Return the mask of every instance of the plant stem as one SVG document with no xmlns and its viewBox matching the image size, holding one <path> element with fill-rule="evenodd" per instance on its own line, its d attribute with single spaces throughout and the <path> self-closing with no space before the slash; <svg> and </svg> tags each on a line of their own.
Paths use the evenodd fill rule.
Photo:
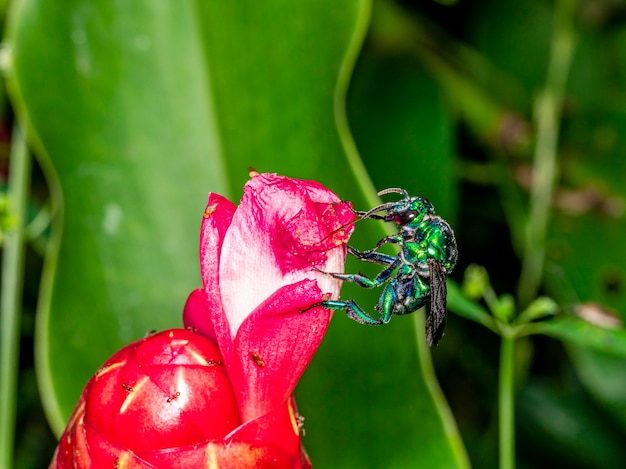
<svg viewBox="0 0 626 469">
<path fill-rule="evenodd" d="M 3 251 L 2 274 L 2 289 L 0 293 L 1 314 L 0 321 L 0 467 L 7 469 L 12 468 L 14 455 L 16 398 L 19 355 L 20 320 L 22 297 L 24 252 L 24 231 L 31 162 L 24 136 L 16 124 L 13 136 L 10 159 L 8 189 L 8 214 L 15 219 L 15 224 L 7 232 Z"/>
<path fill-rule="evenodd" d="M 499 455 L 500 469 L 514 469 L 515 465 L 515 442 L 514 427 L 515 423 L 514 402 L 514 361 L 515 337 L 510 334 L 503 334 L 501 341 L 498 398 L 499 422 L 499 443 L 500 451 Z"/>
<path fill-rule="evenodd" d="M 534 159 L 529 218 L 525 237 L 524 254 L 518 292 L 518 302 L 522 309 L 535 297 L 541 280 L 545 256 L 546 234 L 557 168 L 556 159 L 561 110 L 568 76 L 577 40 L 574 23 L 578 0 L 558 0 L 555 9 L 554 28 L 546 81 L 544 88 L 537 97 L 534 108 L 537 136 Z"/>
</svg>

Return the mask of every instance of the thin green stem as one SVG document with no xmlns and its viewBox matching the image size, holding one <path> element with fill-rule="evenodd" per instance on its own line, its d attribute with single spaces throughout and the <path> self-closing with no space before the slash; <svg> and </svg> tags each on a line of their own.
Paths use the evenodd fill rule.
<svg viewBox="0 0 626 469">
<path fill-rule="evenodd" d="M 19 338 L 23 277 L 24 237 L 24 224 L 30 177 L 30 168 L 31 162 L 23 134 L 16 124 L 10 158 L 10 171 L 8 189 L 8 213 L 16 219 L 16 223 L 7 233 L 4 246 L 2 268 L 2 289 L 0 293 L 1 316 L 0 320 L 0 467 L 8 469 L 13 468 L 17 381 L 19 358 Z"/>
<path fill-rule="evenodd" d="M 346 104 L 348 89 L 354 68 L 369 27 L 372 3 L 366 0 L 361 2 L 355 28 L 347 50 L 344 56 L 335 88 L 334 99 L 334 106 L 336 127 L 349 164 L 363 195 L 369 204 L 376 205 L 380 203 L 376 193 L 375 187 L 360 156 L 349 127 Z"/>
<path fill-rule="evenodd" d="M 542 277 L 545 260 L 547 230 L 557 170 L 557 161 L 558 139 L 560 128 L 560 113 L 562 106 L 568 77 L 577 41 L 577 36 L 574 25 L 579 0 L 558 0 L 555 9 L 554 31 L 551 46 L 546 83 L 536 99 L 534 107 L 534 115 L 537 133 L 533 167 L 533 177 L 530 199 L 530 212 L 525 234 L 522 267 L 518 289 L 518 304 L 522 310 L 536 297 Z M 499 397 L 499 423 L 500 469 L 515 469 L 515 426 L 514 403 L 515 385 L 514 381 L 515 347 L 516 333 L 512 329 L 503 332 L 500 356 Z"/>
<path fill-rule="evenodd" d="M 534 156 L 533 177 L 531 190 L 530 213 L 526 232 L 522 268 L 518 292 L 518 301 L 522 309 L 535 297 L 541 281 L 545 256 L 546 235 L 554 186 L 557 170 L 557 149 L 560 124 L 560 114 L 568 76 L 577 40 L 574 23 L 578 0 L 559 0 L 556 5 L 554 34 L 552 39 L 548 71 L 545 86 L 536 99 L 534 108 L 537 137 Z"/>
<path fill-rule="evenodd" d="M 514 361 L 515 337 L 508 334 L 503 334 L 501 343 L 498 396 L 499 422 L 499 442 L 500 452 L 499 457 L 500 465 L 500 469 L 515 469 L 515 442 L 514 428 L 515 424 L 514 403 Z"/>
<path fill-rule="evenodd" d="M 438 411 L 447 441 L 454 454 L 457 469 L 470 469 L 470 462 L 468 456 L 464 447 L 454 418 L 438 383 L 432 361 L 431 351 L 427 344 L 424 333 L 425 327 L 425 314 L 421 311 L 413 315 L 414 323 L 416 331 L 418 354 L 418 358 L 425 379 L 424 383 L 430 394 L 430 397 Z"/>
</svg>

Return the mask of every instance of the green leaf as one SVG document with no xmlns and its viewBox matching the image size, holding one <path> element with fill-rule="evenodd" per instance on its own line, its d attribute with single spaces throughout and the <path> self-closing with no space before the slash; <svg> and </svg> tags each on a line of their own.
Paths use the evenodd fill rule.
<svg viewBox="0 0 626 469">
<path fill-rule="evenodd" d="M 59 5 L 35 1 L 15 2 L 9 34 L 13 55 L 12 84 L 14 101 L 21 115 L 33 126 L 42 160 L 53 183 L 54 202 L 63 207 L 55 226 L 55 246 L 44 281 L 38 327 L 38 370 L 48 415 L 58 433 L 76 402 L 82 386 L 104 360 L 117 349 L 152 330 L 180 325 L 180 310 L 191 287 L 199 283 L 196 266 L 197 229 L 207 190 L 227 192 L 215 123 L 210 107 L 201 44 L 197 39 L 198 26 L 188 2 L 174 8 L 161 1 L 160 7 L 146 8 L 142 1 L 128 4 L 122 9 L 111 4 L 74 1 Z M 59 187 L 49 164 L 54 164 Z"/>
<path fill-rule="evenodd" d="M 36 147 L 52 185 L 54 200 L 62 215 L 55 221 L 54 242 L 44 279 L 37 335 L 38 372 L 49 417 L 59 433 L 84 384 L 103 361 L 117 349 L 151 330 L 178 326 L 186 295 L 200 284 L 197 254 L 198 229 L 209 190 L 238 198 L 249 168 L 319 180 L 359 206 L 367 207 L 377 202 L 348 132 L 342 105 L 351 69 L 366 27 L 370 3 L 365 0 L 305 1 L 287 5 L 278 1 L 252 2 L 136 0 L 132 2 L 98 2 L 71 0 L 59 4 L 35 0 L 16 0 L 10 15 L 9 39 L 13 60 L 10 82 L 18 116 L 32 127 Z M 439 393 L 426 349 L 417 354 L 415 330 L 410 319 L 387 328 L 365 328 L 338 315 L 300 390 L 301 409 L 307 418 L 306 448 L 320 467 L 366 467 L 427 465 L 437 460 L 437 467 L 467 467 L 466 457 L 449 412 Z M 384 235 L 379 223 L 359 230 L 369 246 Z M 382 399 L 392 390 L 394 399 Z"/>
<path fill-rule="evenodd" d="M 448 309 L 456 314 L 460 316 L 478 323 L 495 332 L 497 329 L 497 325 L 493 318 L 484 308 L 474 301 L 467 298 L 462 292 L 460 287 L 455 283 L 449 280 L 447 283 L 448 295 Z"/>
<path fill-rule="evenodd" d="M 558 312 L 559 308 L 558 304 L 551 298 L 542 296 L 535 299 L 528 305 L 524 311 L 522 311 L 516 319 L 516 324 L 524 324 L 533 321 L 545 318 L 549 316 L 553 316 Z"/>
<path fill-rule="evenodd" d="M 626 330 L 622 328 L 607 327 L 596 325 L 578 317 L 571 315 L 560 315 L 555 318 L 529 325 L 528 328 L 534 333 L 539 333 L 547 335 L 569 343 L 623 357 L 626 357 Z"/>
</svg>

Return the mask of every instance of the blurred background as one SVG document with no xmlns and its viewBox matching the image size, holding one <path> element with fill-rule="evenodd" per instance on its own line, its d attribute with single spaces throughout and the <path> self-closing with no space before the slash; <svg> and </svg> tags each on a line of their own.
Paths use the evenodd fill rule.
<svg viewBox="0 0 626 469">
<path fill-rule="evenodd" d="M 518 314 L 542 294 L 558 304 L 558 316 L 579 322 L 547 322 L 515 341 L 516 460 L 519 468 L 567 467 L 581 469 L 626 467 L 626 336 L 622 323 L 626 309 L 625 184 L 626 158 L 626 2 L 618 0 L 355 0 L 283 2 L 144 0 L 131 3 L 70 0 L 59 5 L 33 0 L 1 1 L 5 34 L 0 60 L 6 74 L 0 102 L 1 223 L 4 297 L 20 274 L 20 262 L 7 261 L 16 242 L 24 246 L 23 295 L 12 321 L 3 300 L 2 367 L 18 361 L 8 344 L 11 327 L 19 327 L 19 365 L 14 432 L 15 468 L 47 468 L 61 430 L 86 380 L 111 353 L 150 330 L 179 326 L 185 296 L 200 284 L 197 257 L 198 226 L 209 190 L 238 199 L 249 168 L 320 181 L 364 211 L 376 204 L 375 191 L 395 186 L 428 198 L 456 232 L 461 257 L 452 276 L 447 333 L 432 355 L 420 345 L 421 316 L 396 318 L 385 328 L 367 328 L 336 314 L 326 339 L 296 393 L 307 430 L 304 443 L 316 467 L 459 467 L 498 468 L 498 393 L 500 337 L 468 314 L 470 299 L 459 289 L 468 265 L 484 266 L 496 296 L 506 295 Z M 7 192 L 16 165 L 30 154 L 35 157 L 25 179 L 24 221 Z M 361 222 L 352 243 L 365 250 L 386 234 L 379 222 Z M 377 294 L 348 285 L 343 294 L 373 308 Z M 474 302 L 485 316 L 489 304 Z M 347 270 L 363 269 L 354 260 Z"/>
</svg>

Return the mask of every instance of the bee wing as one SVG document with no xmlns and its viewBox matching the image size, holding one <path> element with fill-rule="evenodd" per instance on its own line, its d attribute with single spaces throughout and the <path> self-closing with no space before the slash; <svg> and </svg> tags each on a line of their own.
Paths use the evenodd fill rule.
<svg viewBox="0 0 626 469">
<path fill-rule="evenodd" d="M 430 347 L 436 346 L 443 335 L 443 331 L 445 327 L 447 290 L 446 283 L 447 274 L 441 263 L 429 258 L 428 263 L 430 274 L 430 311 L 426 320 L 426 334 L 427 342 Z"/>
</svg>

